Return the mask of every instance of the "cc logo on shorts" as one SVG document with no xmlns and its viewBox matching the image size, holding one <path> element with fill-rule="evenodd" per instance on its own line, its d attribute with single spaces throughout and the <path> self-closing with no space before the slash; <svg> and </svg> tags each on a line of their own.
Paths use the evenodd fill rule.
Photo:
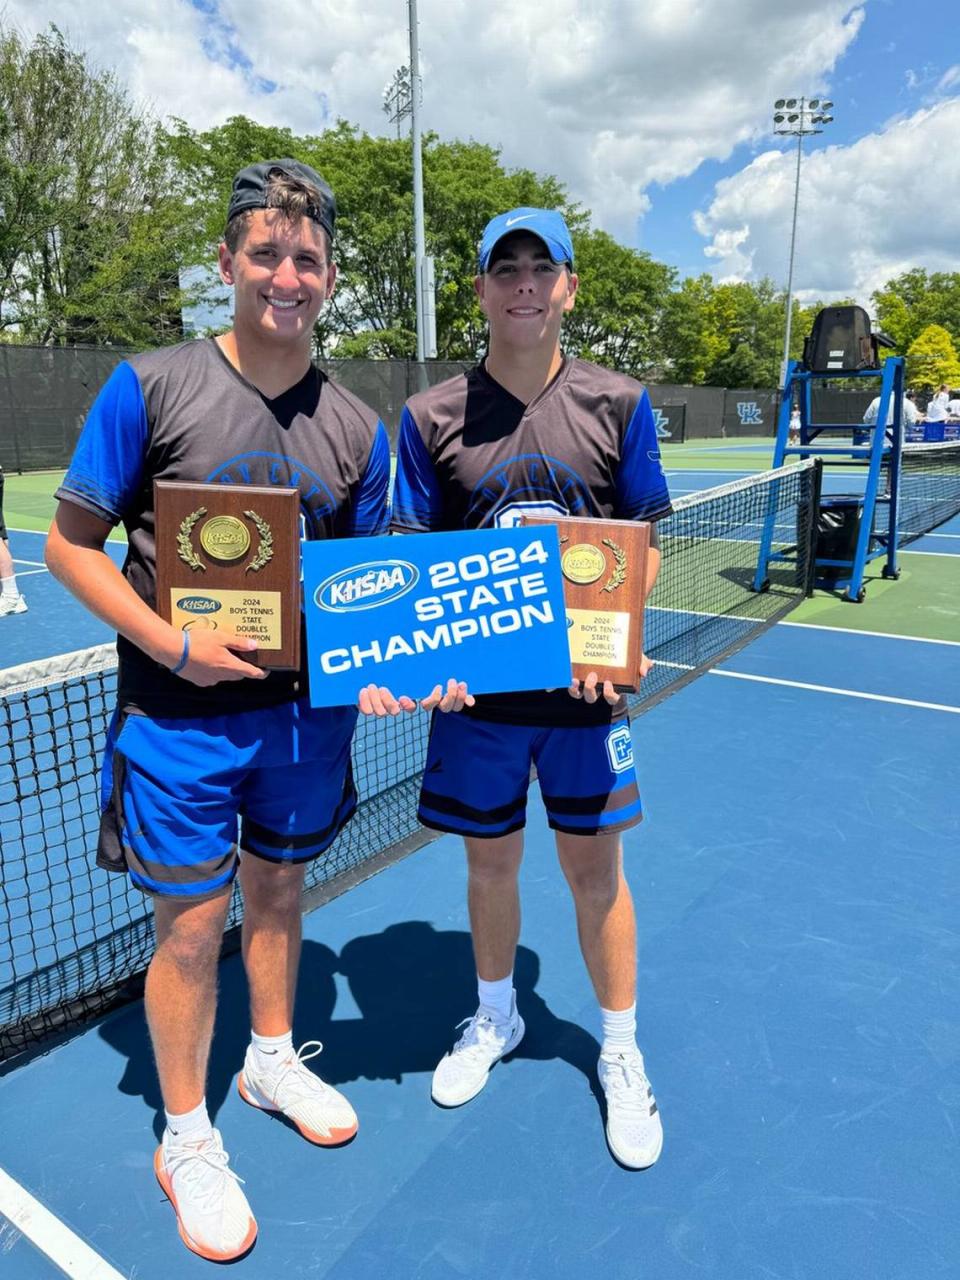
<svg viewBox="0 0 960 1280">
<path fill-rule="evenodd" d="M 634 761 L 632 740 L 629 725 L 624 724 L 612 729 L 606 740 L 607 752 L 611 769 L 616 773 L 624 772 L 632 767 Z"/>
</svg>

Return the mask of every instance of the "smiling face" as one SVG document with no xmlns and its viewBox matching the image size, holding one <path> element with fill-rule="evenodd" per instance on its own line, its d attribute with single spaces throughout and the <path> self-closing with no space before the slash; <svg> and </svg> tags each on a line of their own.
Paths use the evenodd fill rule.
<svg viewBox="0 0 960 1280">
<path fill-rule="evenodd" d="M 326 233 L 317 223 L 305 216 L 292 221 L 275 209 L 260 209 L 249 214 L 247 224 L 233 252 L 224 243 L 219 247 L 220 278 L 234 289 L 234 329 L 265 342 L 308 346 L 314 325 L 324 303 L 333 293 L 337 267 L 330 260 Z"/>
<path fill-rule="evenodd" d="M 551 349 L 557 345 L 563 314 L 573 308 L 578 279 L 566 265 L 553 262 L 545 245 L 538 237 L 521 232 L 505 238 L 494 250 L 486 273 L 477 277 L 475 284 L 481 308 L 489 320 L 492 343 L 518 349 Z"/>
</svg>

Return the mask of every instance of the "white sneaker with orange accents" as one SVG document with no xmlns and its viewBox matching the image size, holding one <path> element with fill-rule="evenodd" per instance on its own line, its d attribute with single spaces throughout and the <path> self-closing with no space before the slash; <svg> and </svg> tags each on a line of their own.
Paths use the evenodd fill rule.
<svg viewBox="0 0 960 1280">
<path fill-rule="evenodd" d="M 196 1142 L 181 1143 L 166 1130 L 154 1160 L 155 1175 L 177 1214 L 180 1236 L 189 1249 L 208 1260 L 224 1262 L 240 1257 L 253 1245 L 257 1235 L 257 1227 L 245 1195 L 238 1184 L 242 1181 L 230 1170 L 219 1132 L 214 1128 L 212 1137 Z"/>
<path fill-rule="evenodd" d="M 319 1054 L 324 1046 L 318 1041 L 308 1041 L 295 1053 L 286 1057 L 270 1072 L 259 1071 L 252 1046 L 248 1048 L 243 1068 L 238 1077 L 237 1086 L 241 1097 L 252 1106 L 286 1116 L 306 1139 L 316 1144 L 330 1146 L 342 1144 L 354 1136 L 358 1128 L 357 1116 L 348 1100 L 303 1064 Z"/>
</svg>

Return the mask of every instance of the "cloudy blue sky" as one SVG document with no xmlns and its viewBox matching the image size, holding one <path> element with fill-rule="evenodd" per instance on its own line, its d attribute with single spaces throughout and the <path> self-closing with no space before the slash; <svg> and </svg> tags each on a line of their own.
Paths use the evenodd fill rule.
<svg viewBox="0 0 960 1280">
<path fill-rule="evenodd" d="M 448 138 L 472 138 L 501 147 L 505 163 L 557 174 L 603 229 L 689 274 L 708 271 L 718 279 L 786 278 L 796 145 L 771 135 L 772 103 L 780 95 L 829 95 L 836 122 L 811 144 L 803 168 L 796 286 L 802 298 L 854 295 L 862 299 L 891 276 L 912 266 L 960 271 L 960 37 L 955 0 L 672 0 L 419 0 L 425 126 Z M 375 133 L 390 130 L 380 105 L 383 88 L 408 55 L 405 0 L 87 0 L 5 0 L 6 21 L 31 34 L 52 20 L 158 113 L 176 115 L 204 128 L 237 114 L 314 133 L 341 116 Z"/>
</svg>

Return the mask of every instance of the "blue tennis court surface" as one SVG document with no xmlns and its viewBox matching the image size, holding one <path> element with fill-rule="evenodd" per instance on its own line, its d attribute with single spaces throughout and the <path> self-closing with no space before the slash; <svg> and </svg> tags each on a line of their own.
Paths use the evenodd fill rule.
<svg viewBox="0 0 960 1280">
<path fill-rule="evenodd" d="M 237 1276 L 546 1277 L 865 1277 L 902 1280 L 954 1276 L 960 1255 L 955 1138 L 960 1109 L 955 871 L 960 714 L 708 675 L 638 720 L 634 732 L 649 818 L 624 843 L 640 924 L 640 1036 L 665 1123 L 665 1152 L 653 1170 L 633 1175 L 614 1164 L 604 1143 L 595 1076 L 597 1013 L 575 943 L 575 925 L 538 802 L 533 805 L 523 881 L 525 919 L 517 982 L 529 1033 L 514 1058 L 496 1068 L 484 1093 L 463 1109 L 442 1112 L 429 1101 L 429 1072 L 474 1001 L 460 842 L 446 836 L 307 917 L 297 1036 L 325 1040 L 322 1072 L 349 1094 L 361 1118 L 359 1137 L 341 1151 L 313 1148 L 284 1125 L 243 1105 L 233 1089 L 247 1034 L 242 967 L 226 961 L 208 1099 L 259 1220 L 261 1237 Z M 209 1274 L 210 1265 L 185 1252 L 150 1166 L 160 1103 L 140 1008 L 132 1005 L 84 1035 L 0 1079 L 0 1165 L 126 1276 L 140 1280 Z M 820 650 L 832 684 L 923 702 L 931 692 L 927 662 L 941 673 L 936 701 L 960 709 L 959 649 L 885 638 L 879 651 L 868 638 L 781 625 L 725 666 L 728 671 L 805 681 Z M 0 1238 L 11 1276 L 26 1280 L 58 1274 L 9 1226 Z"/>
<path fill-rule="evenodd" d="M 240 957 L 225 961 L 207 1101 L 260 1224 L 257 1246 L 233 1268 L 238 1277 L 316 1276 L 329 1280 L 593 1280 L 952 1280 L 960 1271 L 960 1180 L 955 1147 L 960 1115 L 960 976 L 955 858 L 960 839 L 960 645 L 787 622 L 639 718 L 632 726 L 647 820 L 623 840 L 639 925 L 638 1032 L 665 1125 L 664 1155 L 644 1174 L 620 1169 L 606 1149 L 597 1072 L 599 1017 L 577 944 L 574 914 L 534 786 L 522 884 L 524 917 L 516 980 L 528 1035 L 471 1104 L 448 1112 L 430 1103 L 430 1072 L 476 1001 L 460 841 L 444 836 L 307 916 L 295 1038 L 326 1043 L 316 1068 L 350 1097 L 361 1119 L 358 1138 L 339 1151 L 310 1146 L 286 1124 L 244 1105 L 234 1087 L 250 1029 Z M 43 1055 L 0 1074 L 0 1168 L 101 1258 L 100 1270 L 69 1272 L 86 1280 L 155 1280 L 212 1274 L 212 1265 L 186 1252 L 151 1167 L 162 1107 L 140 1004 L 132 1004 Z M 113 638 L 42 570 L 42 537 L 12 532 L 12 547 L 31 612 L 3 620 L 3 666 Z M 0 1275 L 43 1280 L 64 1274 L 0 1215 Z M 907 556 L 960 554 L 960 517 L 912 544 Z M 740 472 L 671 475 L 672 492 L 726 482 Z M 72 937 L 69 885 L 64 877 L 53 916 Z M 675 610 L 661 623 L 668 645 L 688 616 Z M 825 475 L 830 492 L 850 491 L 847 476 Z M 736 616 L 716 620 L 734 640 Z M 101 877 L 104 903 L 118 882 Z M 37 941 L 56 955 L 56 936 Z"/>
</svg>

